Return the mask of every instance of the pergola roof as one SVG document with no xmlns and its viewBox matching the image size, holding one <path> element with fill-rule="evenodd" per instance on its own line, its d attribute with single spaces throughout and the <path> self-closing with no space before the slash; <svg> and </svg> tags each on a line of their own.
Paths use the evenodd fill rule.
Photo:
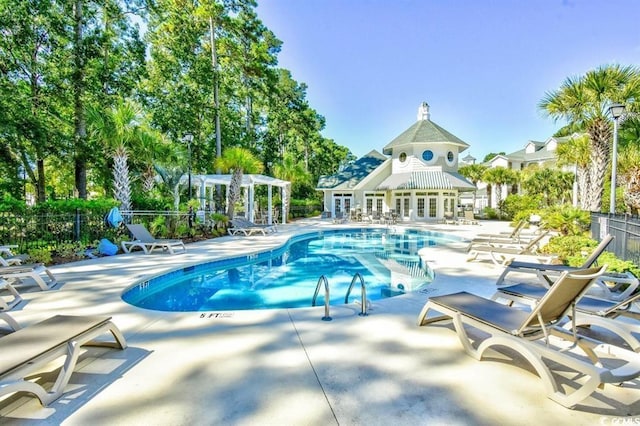
<svg viewBox="0 0 640 426">
<path fill-rule="evenodd" d="M 270 185 L 285 188 L 290 182 L 264 175 L 250 174 L 243 174 L 241 186 L 246 187 L 253 185 Z M 232 175 L 226 174 L 209 174 L 205 175 L 197 174 L 192 174 L 191 177 L 192 182 L 200 184 L 204 186 L 215 185 L 229 185 L 231 181 Z M 184 174 L 181 178 L 180 182 L 183 183 L 188 179 L 188 174 Z"/>
</svg>

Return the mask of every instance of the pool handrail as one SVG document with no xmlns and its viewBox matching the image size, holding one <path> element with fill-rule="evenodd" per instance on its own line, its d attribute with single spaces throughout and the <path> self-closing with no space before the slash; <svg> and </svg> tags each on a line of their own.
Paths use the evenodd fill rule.
<svg viewBox="0 0 640 426">
<path fill-rule="evenodd" d="M 368 316 L 367 309 L 367 297 L 366 288 L 364 280 L 362 276 L 358 271 L 354 275 L 346 293 L 344 303 L 347 304 L 351 292 L 357 277 L 359 278 L 361 286 L 361 311 L 358 316 Z"/>
<path fill-rule="evenodd" d="M 324 301 L 325 315 L 322 319 L 324 321 L 331 321 L 332 319 L 329 314 L 330 297 L 330 293 L 328 281 L 325 275 L 321 275 L 319 278 L 314 294 L 312 301 L 312 306 L 316 306 L 316 299 L 318 295 L 320 288 L 321 283 L 324 283 L 325 293 Z"/>
</svg>

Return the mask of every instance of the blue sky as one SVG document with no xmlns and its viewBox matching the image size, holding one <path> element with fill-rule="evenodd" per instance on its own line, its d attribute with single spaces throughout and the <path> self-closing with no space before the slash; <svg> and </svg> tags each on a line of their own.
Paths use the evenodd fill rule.
<svg viewBox="0 0 640 426">
<path fill-rule="evenodd" d="M 528 140 L 544 141 L 562 126 L 540 112 L 536 106 L 546 92 L 557 89 L 564 80 L 605 64 L 639 65 L 640 61 L 640 0 L 267 0 L 259 0 L 258 16 L 283 43 L 278 65 L 290 70 L 297 81 L 308 85 L 307 98 L 311 107 L 326 118 L 325 136 L 349 148 L 358 158 L 373 149 L 381 151 L 386 144 L 415 122 L 419 104 L 425 100 L 431 107 L 431 119 L 469 144 L 468 153 L 480 160 L 488 153 L 504 151 L 508 153 L 523 148 Z"/>
</svg>

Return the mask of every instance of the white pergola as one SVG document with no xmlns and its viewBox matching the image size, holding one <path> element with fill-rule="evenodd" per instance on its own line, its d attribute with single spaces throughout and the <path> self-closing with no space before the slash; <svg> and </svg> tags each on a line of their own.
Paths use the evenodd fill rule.
<svg viewBox="0 0 640 426">
<path fill-rule="evenodd" d="M 286 223 L 286 193 L 285 188 L 290 182 L 263 175 L 251 174 L 243 174 L 241 187 L 248 189 L 245 193 L 244 202 L 247 218 L 252 221 L 255 221 L 254 198 L 254 189 L 256 185 L 267 185 L 268 191 L 268 212 L 267 223 L 272 224 L 273 220 L 272 187 L 277 187 L 281 189 L 282 211 L 282 223 Z M 214 188 L 218 185 L 222 185 L 226 186 L 226 196 L 228 201 L 228 192 L 232 176 L 229 174 L 211 174 L 207 175 L 191 174 L 191 185 L 198 189 L 201 210 L 205 209 L 207 201 L 213 206 L 214 200 Z M 187 184 L 190 175 L 186 174 L 180 178 L 180 184 Z"/>
</svg>

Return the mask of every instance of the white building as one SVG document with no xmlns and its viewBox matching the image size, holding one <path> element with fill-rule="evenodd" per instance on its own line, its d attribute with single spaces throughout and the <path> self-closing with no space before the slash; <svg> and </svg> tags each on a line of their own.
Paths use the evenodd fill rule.
<svg viewBox="0 0 640 426">
<path fill-rule="evenodd" d="M 392 212 L 400 220 L 425 221 L 442 219 L 445 212 L 456 212 L 460 192 L 474 191 L 475 186 L 458 173 L 459 155 L 468 148 L 468 144 L 430 120 L 429 105 L 424 101 L 418 109 L 417 121 L 383 148 L 383 155 L 374 150 L 333 175 L 320 177 L 317 189 L 323 191 L 325 211 L 330 212 L 333 217 L 339 213 L 350 213 L 357 212 L 367 216 Z"/>
</svg>

